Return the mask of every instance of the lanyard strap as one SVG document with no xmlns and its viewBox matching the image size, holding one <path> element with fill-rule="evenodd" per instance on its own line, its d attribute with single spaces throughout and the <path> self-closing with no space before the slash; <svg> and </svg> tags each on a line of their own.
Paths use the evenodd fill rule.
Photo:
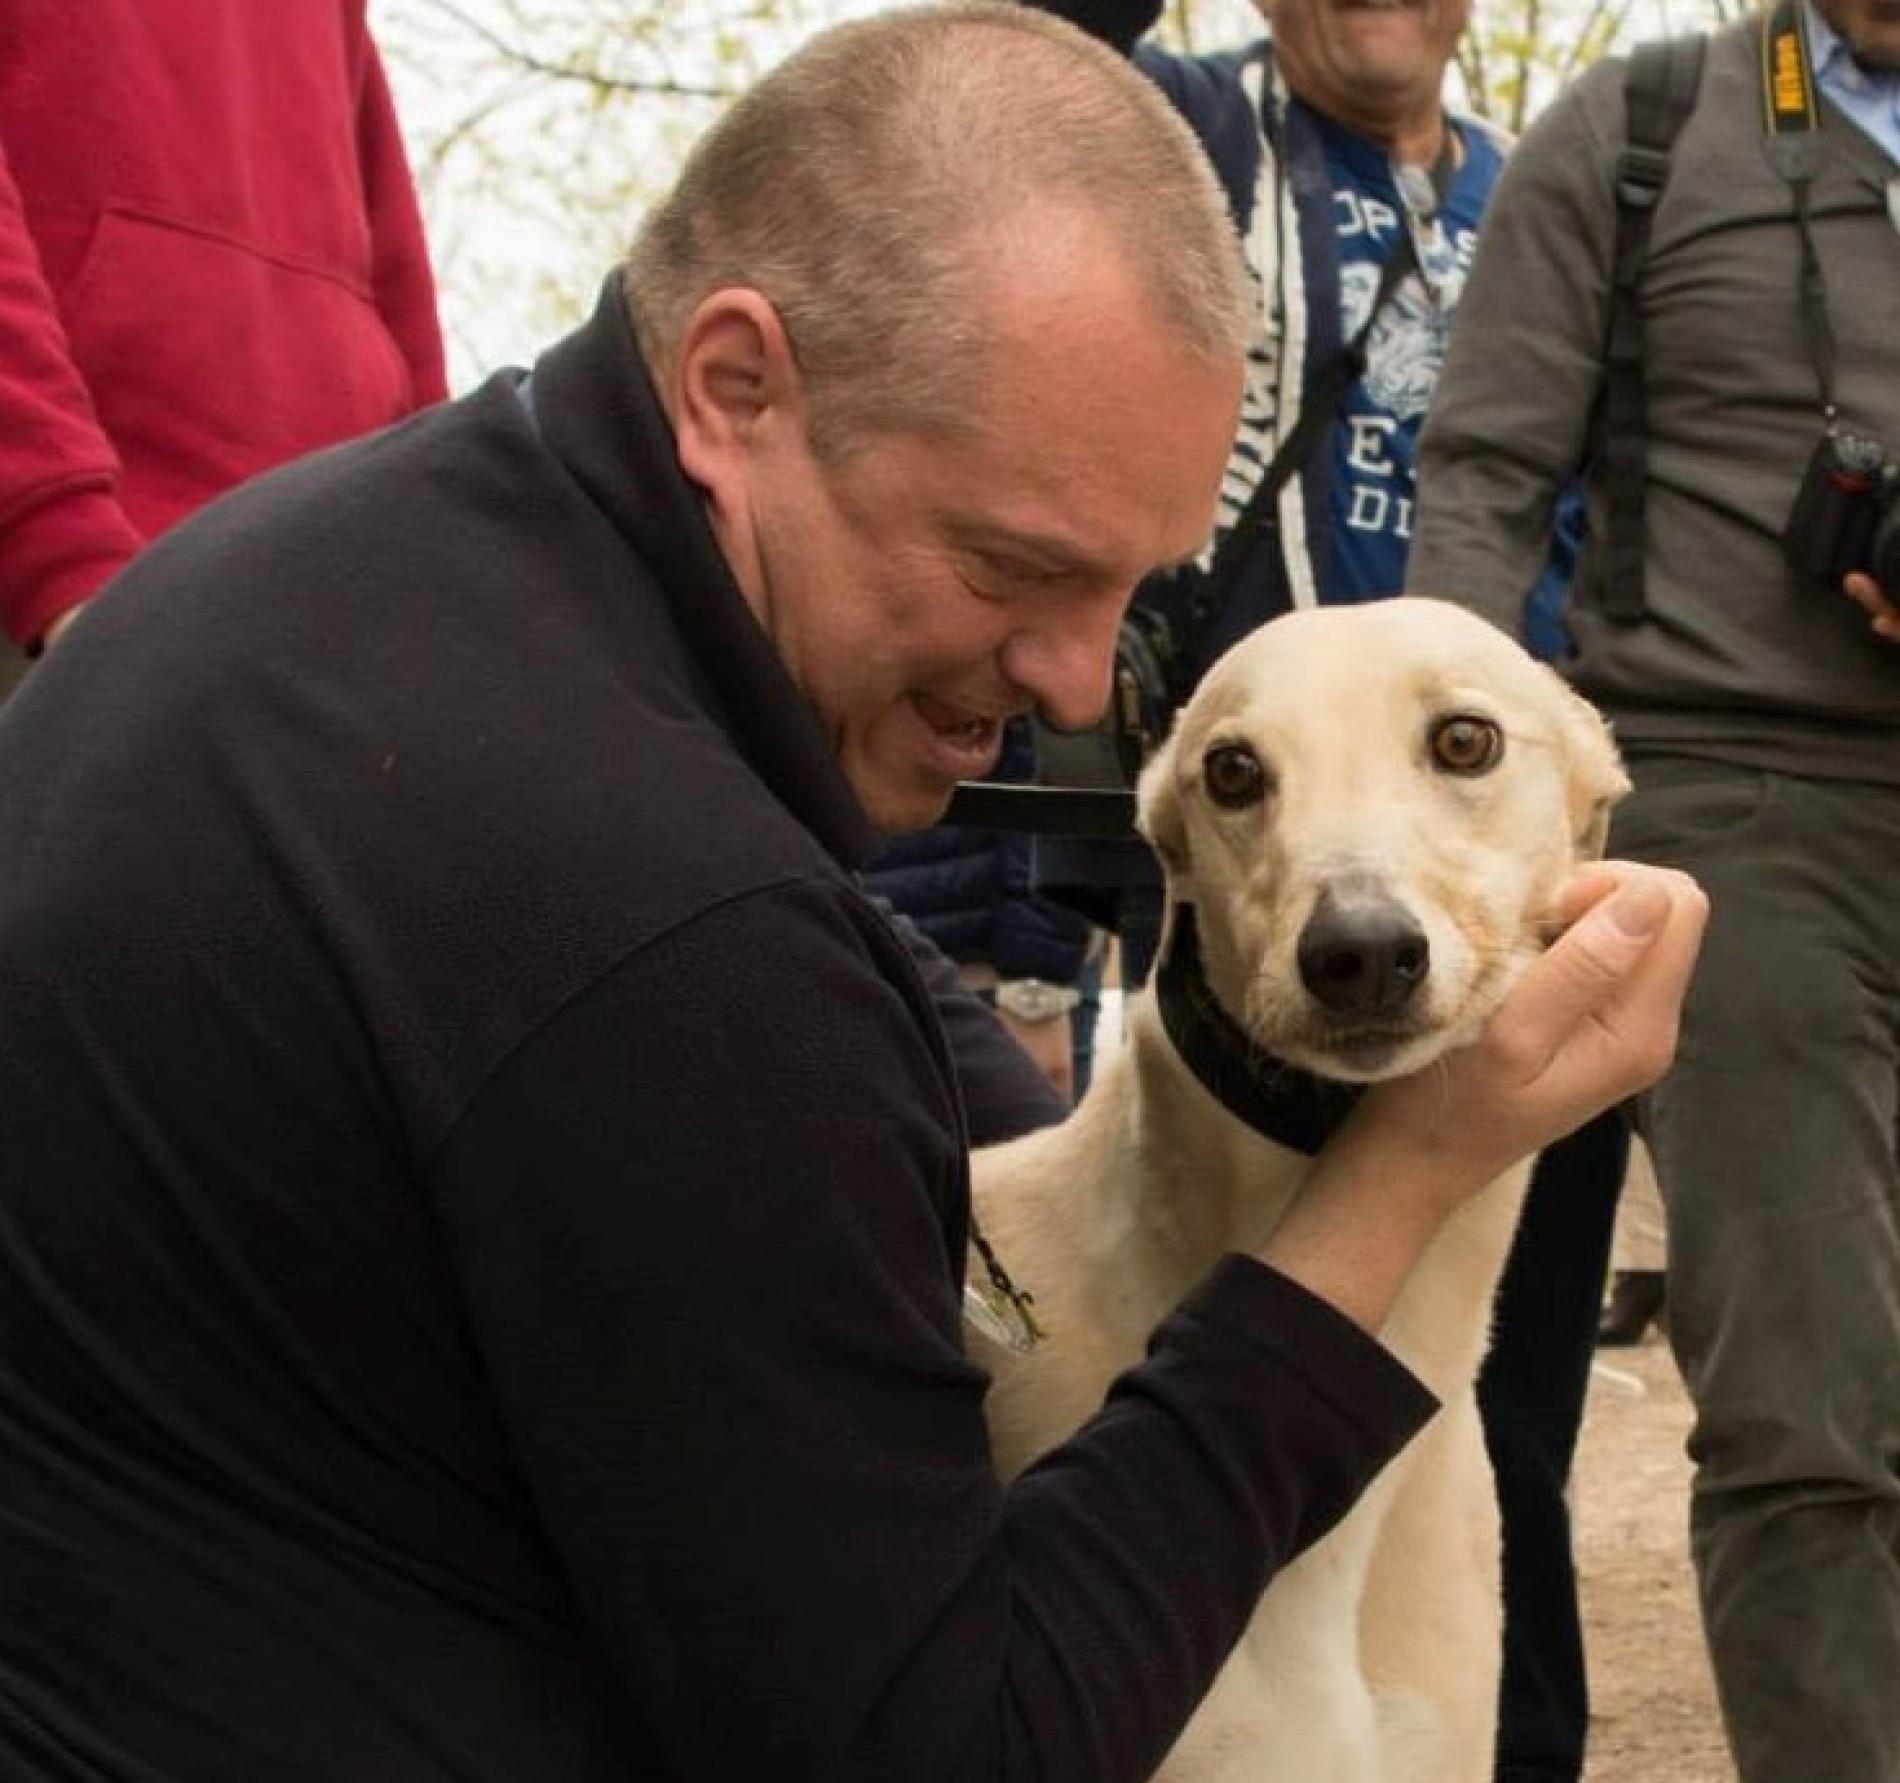
<svg viewBox="0 0 1900 1783">
<path fill-rule="evenodd" d="M 1825 279 L 1813 233 L 1810 204 L 1813 183 L 1827 161 L 1832 146 L 1822 130 L 1817 93 L 1804 19 L 1796 0 L 1781 0 L 1781 4 L 1763 17 L 1761 37 L 1761 98 L 1764 151 L 1770 164 L 1789 186 L 1802 252 L 1800 298 L 1803 326 L 1820 390 L 1824 415 L 1832 432 L 1837 412 L 1834 396 L 1837 347 L 1828 312 Z"/>
<path fill-rule="evenodd" d="M 1405 277 L 1420 267 L 1415 231 L 1428 225 L 1443 207 L 1456 167 L 1455 126 L 1446 118 L 1444 145 L 1430 175 L 1432 207 L 1428 213 L 1414 206 L 1402 179 L 1400 189 L 1405 226 L 1384 260 L 1373 300 L 1362 326 L 1303 391 L 1300 414 L 1240 514 L 1217 547 L 1194 604 L 1197 627 L 1219 609 L 1226 590 L 1264 528 L 1269 524 L 1279 492 L 1310 456 L 1321 436 L 1335 424 L 1345 391 L 1365 372 L 1370 338 L 1379 317 Z"/>
</svg>

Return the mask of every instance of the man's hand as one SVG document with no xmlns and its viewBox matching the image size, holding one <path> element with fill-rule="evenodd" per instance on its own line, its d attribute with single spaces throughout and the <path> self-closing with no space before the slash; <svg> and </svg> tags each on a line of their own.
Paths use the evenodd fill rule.
<svg viewBox="0 0 1900 1783">
<path fill-rule="evenodd" d="M 1561 912 L 1571 924 L 1546 953 L 1531 964 L 1477 1041 L 1415 1075 L 1370 1090 L 1367 1120 L 1387 1124 L 1412 1147 L 1417 1166 L 1435 1168 L 1456 1199 L 1470 1190 L 1663 1075 L 1673 1057 L 1679 1013 L 1708 913 L 1705 894 L 1683 873 L 1608 862 L 1585 870 L 1567 888 Z"/>
<path fill-rule="evenodd" d="M 1879 583 L 1870 575 L 1856 572 L 1848 575 L 1843 582 L 1844 591 L 1871 616 L 1871 629 L 1878 635 L 1892 642 L 1900 643 L 1900 607 L 1883 592 Z"/>
<path fill-rule="evenodd" d="M 78 605 L 59 614 L 47 625 L 42 636 L 42 648 L 50 648 L 70 627 L 82 610 Z"/>
<path fill-rule="evenodd" d="M 1379 1329 L 1418 1257 L 1457 1207 L 1507 1168 L 1659 1078 L 1673 1059 L 1680 1011 L 1707 918 L 1706 895 L 1683 873 L 1605 862 L 1577 876 L 1563 901 L 1570 927 L 1526 971 L 1477 1041 L 1416 1074 L 1371 1088 L 1321 1155 L 1300 1196 L 1259 1254 L 1266 1260 L 1369 1330 Z"/>
</svg>

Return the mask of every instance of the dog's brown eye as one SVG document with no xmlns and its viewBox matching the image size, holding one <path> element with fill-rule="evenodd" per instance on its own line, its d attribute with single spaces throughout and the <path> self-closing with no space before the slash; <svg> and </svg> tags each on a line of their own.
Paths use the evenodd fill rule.
<svg viewBox="0 0 1900 1783">
<path fill-rule="evenodd" d="M 1265 769 L 1252 751 L 1241 744 L 1219 745 L 1208 751 L 1203 764 L 1204 783 L 1214 803 L 1227 808 L 1240 808 L 1257 802 L 1265 795 L 1267 780 Z"/>
<path fill-rule="evenodd" d="M 1439 721 L 1430 732 L 1429 744 L 1434 763 L 1446 772 L 1463 776 L 1474 776 L 1487 772 L 1496 765 L 1503 752 L 1504 740 L 1500 727 L 1488 719 L 1467 715 L 1456 715 Z"/>
</svg>

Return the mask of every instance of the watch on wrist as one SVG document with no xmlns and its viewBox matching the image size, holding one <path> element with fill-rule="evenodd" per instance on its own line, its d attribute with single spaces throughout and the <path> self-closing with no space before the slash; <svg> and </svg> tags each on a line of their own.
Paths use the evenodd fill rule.
<svg viewBox="0 0 1900 1783">
<path fill-rule="evenodd" d="M 1028 1024 L 1038 1024 L 1053 1020 L 1072 1011 L 1080 1003 L 1080 992 L 1075 987 L 1058 985 L 1038 978 L 1027 977 L 1003 980 L 978 992 L 979 998 L 1014 1019 Z"/>
</svg>

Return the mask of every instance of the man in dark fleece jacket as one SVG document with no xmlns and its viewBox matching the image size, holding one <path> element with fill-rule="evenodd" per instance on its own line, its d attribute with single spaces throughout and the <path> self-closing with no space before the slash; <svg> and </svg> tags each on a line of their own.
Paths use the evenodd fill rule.
<svg viewBox="0 0 1900 1783">
<path fill-rule="evenodd" d="M 0 1603 L 0 1773 L 12 1783 L 318 1783 L 1140 1779 L 1156 1766 L 1273 1571 L 1332 1522 L 1431 1408 L 1373 1335 L 1424 1243 L 1495 1169 L 1661 1069 L 1699 921 L 1699 895 L 1667 873 L 1614 874 L 1477 1045 L 1431 1078 L 1369 1094 L 1262 1255 L 1229 1257 L 1156 1332 L 1152 1353 L 1069 1443 L 1006 1490 L 994 1477 L 959 1316 L 970 1215 L 958 1081 L 914 958 L 853 880 L 880 828 L 927 821 L 1032 702 L 1073 723 L 1102 699 L 1117 611 L 1139 574 L 1197 544 L 1234 420 L 1244 303 L 1224 213 L 1194 143 L 1141 79 L 1064 27 L 1005 6 L 892 13 L 824 36 L 727 114 L 579 332 L 465 400 L 253 484 L 162 539 L 109 591 L 0 720 Z"/>
</svg>

